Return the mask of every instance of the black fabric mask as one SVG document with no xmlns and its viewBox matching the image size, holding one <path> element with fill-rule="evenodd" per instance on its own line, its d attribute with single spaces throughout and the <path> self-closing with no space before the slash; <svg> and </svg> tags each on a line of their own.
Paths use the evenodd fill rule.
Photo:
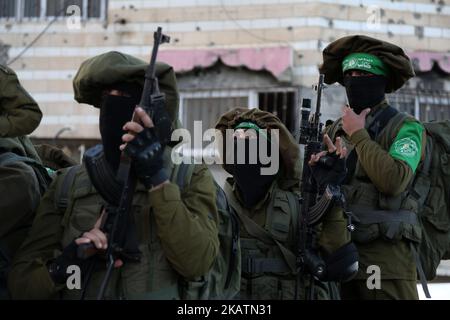
<svg viewBox="0 0 450 320">
<path fill-rule="evenodd" d="M 237 141 L 235 138 L 234 143 L 234 156 L 233 175 L 243 202 L 244 207 L 251 208 L 256 205 L 259 201 L 263 199 L 269 188 L 275 179 L 277 175 L 261 175 L 261 168 L 270 166 L 270 163 L 266 165 L 261 164 L 258 158 L 256 164 L 249 163 L 249 139 L 245 139 L 245 154 L 246 156 L 244 165 L 237 163 Z M 270 157 L 270 147 L 268 147 L 268 152 Z M 257 152 L 259 152 L 259 147 L 257 147 Z"/>
<path fill-rule="evenodd" d="M 131 120 L 135 107 L 139 102 L 140 96 L 139 89 L 137 89 L 124 91 L 131 96 L 121 96 L 107 95 L 103 97 L 101 106 L 100 107 L 100 133 L 106 159 L 114 171 L 117 171 L 120 161 L 120 156 L 121 152 L 119 147 L 122 143 L 122 135 L 125 133 L 122 128 L 125 123 Z"/>
<path fill-rule="evenodd" d="M 372 76 L 361 76 L 357 77 L 347 76 L 344 77 L 344 83 L 350 107 L 358 114 L 363 110 L 367 108 L 371 108 L 383 101 L 385 97 L 385 91 L 387 79 L 383 76 L 376 75 Z"/>
</svg>

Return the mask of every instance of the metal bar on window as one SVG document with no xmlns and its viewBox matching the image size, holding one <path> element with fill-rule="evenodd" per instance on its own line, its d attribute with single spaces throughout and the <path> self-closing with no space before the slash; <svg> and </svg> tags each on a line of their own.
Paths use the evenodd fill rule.
<svg viewBox="0 0 450 320">
<path fill-rule="evenodd" d="M 46 3 L 47 5 L 46 0 L 40 0 L 41 11 L 40 12 L 40 17 L 43 21 L 45 19 L 46 15 L 46 7 L 47 9 Z"/>
<path fill-rule="evenodd" d="M 269 111 L 268 102 L 268 93 L 266 92 L 263 93 L 264 96 L 263 101 L 263 106 L 264 104 L 263 110 L 268 111 Z"/>
<path fill-rule="evenodd" d="M 416 95 L 414 98 L 415 105 L 414 106 L 414 115 L 416 119 L 420 119 L 420 105 L 418 96 Z"/>
<path fill-rule="evenodd" d="M 286 124 L 287 114 L 287 108 L 288 110 L 287 101 L 287 94 L 288 93 L 284 92 L 282 94 L 282 121 L 285 125 Z"/>
<path fill-rule="evenodd" d="M 106 20 L 106 16 L 107 4 L 106 0 L 101 0 L 100 17 L 100 18 L 102 21 Z"/>
<path fill-rule="evenodd" d="M 23 0 L 17 0 L 16 5 L 16 10 L 15 14 L 17 22 L 18 21 L 22 21 L 23 11 L 24 9 Z"/>
<path fill-rule="evenodd" d="M 272 97 L 273 97 L 272 100 L 273 101 L 272 106 L 272 113 L 276 116 L 278 117 L 278 92 L 273 92 L 275 93 L 271 93 Z"/>
<path fill-rule="evenodd" d="M 82 5 L 82 18 L 85 22 L 88 18 L 88 0 L 83 0 Z"/>
</svg>

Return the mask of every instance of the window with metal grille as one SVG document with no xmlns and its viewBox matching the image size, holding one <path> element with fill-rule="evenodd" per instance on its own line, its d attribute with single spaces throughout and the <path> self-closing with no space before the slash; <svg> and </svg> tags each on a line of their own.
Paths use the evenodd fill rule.
<svg viewBox="0 0 450 320">
<path fill-rule="evenodd" d="M 40 17 L 41 13 L 41 1 L 39 0 L 24 0 L 23 6 L 23 17 L 27 18 Z"/>
<path fill-rule="evenodd" d="M 437 120 L 436 121 L 447 119 L 450 119 L 450 93 L 445 91 L 419 89 L 417 90 L 401 90 L 393 94 L 389 95 L 388 100 L 391 105 L 401 111 L 406 112 L 414 116 L 418 119 L 425 122 Z"/>
<path fill-rule="evenodd" d="M 65 5 L 66 1 L 68 4 L 68 1 L 62 0 L 46 0 L 46 16 L 48 17 L 61 16 L 65 16 L 66 14 L 66 9 L 67 5 Z M 72 0 L 74 1 L 70 1 L 70 5 L 76 5 L 80 6 L 81 9 L 82 7 L 82 1 L 78 0 Z"/>
<path fill-rule="evenodd" d="M 88 3 L 87 14 L 88 18 L 100 18 L 101 16 L 101 1 L 99 0 L 90 0 L 92 1 L 88 1 Z"/>
<path fill-rule="evenodd" d="M 290 132 L 295 132 L 295 121 L 296 99 L 296 91 L 293 89 L 284 89 L 282 90 L 272 91 L 258 92 L 258 104 L 260 109 L 266 111 L 273 113 L 275 115 L 283 122 Z"/>
<path fill-rule="evenodd" d="M 221 115 L 230 110 L 238 106 L 245 107 L 248 105 L 248 97 L 231 96 L 229 97 L 220 97 L 198 98 L 187 98 L 183 99 L 183 113 L 182 122 L 185 128 L 189 130 L 193 135 L 194 129 L 194 121 L 202 121 L 202 129 L 204 131 L 210 128 L 214 128 L 215 124 Z"/>
<path fill-rule="evenodd" d="M 79 6 L 82 20 L 93 19 L 98 19 L 102 20 L 106 19 L 107 9 L 107 0 L 0 0 L 0 18 L 11 18 L 19 21 L 23 19 L 45 19 L 51 17 L 63 17 L 67 15 L 67 8 L 74 5 Z"/>
<path fill-rule="evenodd" d="M 198 159 L 202 157 L 216 157 L 218 153 L 213 150 L 206 148 L 212 143 L 209 141 L 202 142 L 202 149 L 196 149 L 194 143 L 194 139 L 202 139 L 206 130 L 214 128 L 217 121 L 221 115 L 236 107 L 248 107 L 251 96 L 251 92 L 243 90 L 224 90 L 222 91 L 186 92 L 181 94 L 180 120 L 181 120 L 184 128 L 188 130 L 191 136 L 191 148 L 184 148 L 182 153 L 186 156 L 193 156 Z M 194 131 L 194 127 L 195 121 L 201 121 L 201 132 Z M 196 137 L 197 134 L 202 136 Z"/>
<path fill-rule="evenodd" d="M 266 91 L 254 90 L 229 90 L 186 92 L 181 94 L 180 120 L 182 121 L 183 127 L 189 131 L 193 140 L 194 138 L 194 121 L 201 121 L 202 125 L 202 135 L 208 128 L 214 128 L 215 124 L 221 115 L 230 110 L 236 107 L 251 108 L 258 107 L 262 110 L 270 112 L 276 115 L 286 126 L 293 134 L 295 131 L 295 119 L 296 101 L 297 97 L 295 88 L 280 88 L 275 90 L 271 88 Z M 201 154 L 202 150 L 191 149 L 191 152 L 197 157 Z M 203 149 L 210 144 L 210 142 L 203 142 Z"/>
<path fill-rule="evenodd" d="M 14 0 L 0 0 L 0 17 L 5 18 L 15 17 L 16 13 L 16 1 Z"/>
<path fill-rule="evenodd" d="M 92 18 L 102 18 L 102 7 L 105 7 L 105 0 L 69 0 L 71 1 L 63 0 L 47 0 L 47 7 L 46 16 L 62 16 L 66 15 L 66 10 L 68 6 L 77 5 L 81 10 L 81 14 L 83 19 Z"/>
</svg>

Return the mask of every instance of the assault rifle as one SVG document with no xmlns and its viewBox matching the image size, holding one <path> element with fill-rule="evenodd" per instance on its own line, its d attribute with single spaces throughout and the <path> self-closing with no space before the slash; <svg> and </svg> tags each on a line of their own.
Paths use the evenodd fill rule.
<svg viewBox="0 0 450 320">
<path fill-rule="evenodd" d="M 324 86 L 324 75 L 320 74 L 319 81 L 316 86 L 317 96 L 315 113 L 311 116 L 311 99 L 302 99 L 300 132 L 299 143 L 304 146 L 304 152 L 303 167 L 300 190 L 301 194 L 300 198 L 301 210 L 297 228 L 297 257 L 298 277 L 296 295 L 298 298 L 298 288 L 303 275 L 309 275 L 309 292 L 306 293 L 306 299 L 310 300 L 314 299 L 314 279 L 322 279 L 326 273 L 326 267 L 325 263 L 318 253 L 317 232 L 314 227 L 320 222 L 326 213 L 334 204 L 336 200 L 341 200 L 341 194 L 338 187 L 328 185 L 319 199 L 320 190 L 313 179 L 312 172 L 308 163 L 312 154 L 319 153 L 322 149 L 323 133 L 322 134 L 323 125 L 320 121 L 321 113 L 321 97 Z M 319 165 L 330 167 L 335 163 L 332 158 L 325 156 L 320 159 Z"/>
</svg>

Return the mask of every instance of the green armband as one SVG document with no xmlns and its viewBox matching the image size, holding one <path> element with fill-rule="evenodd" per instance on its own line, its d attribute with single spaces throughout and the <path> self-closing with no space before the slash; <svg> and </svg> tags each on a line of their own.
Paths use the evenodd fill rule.
<svg viewBox="0 0 450 320">
<path fill-rule="evenodd" d="M 422 143 L 423 133 L 424 127 L 420 123 L 416 122 L 406 122 L 401 128 L 390 148 L 389 153 L 392 157 L 396 159 L 401 160 L 408 164 L 414 173 L 420 161 L 422 152 Z"/>
</svg>

